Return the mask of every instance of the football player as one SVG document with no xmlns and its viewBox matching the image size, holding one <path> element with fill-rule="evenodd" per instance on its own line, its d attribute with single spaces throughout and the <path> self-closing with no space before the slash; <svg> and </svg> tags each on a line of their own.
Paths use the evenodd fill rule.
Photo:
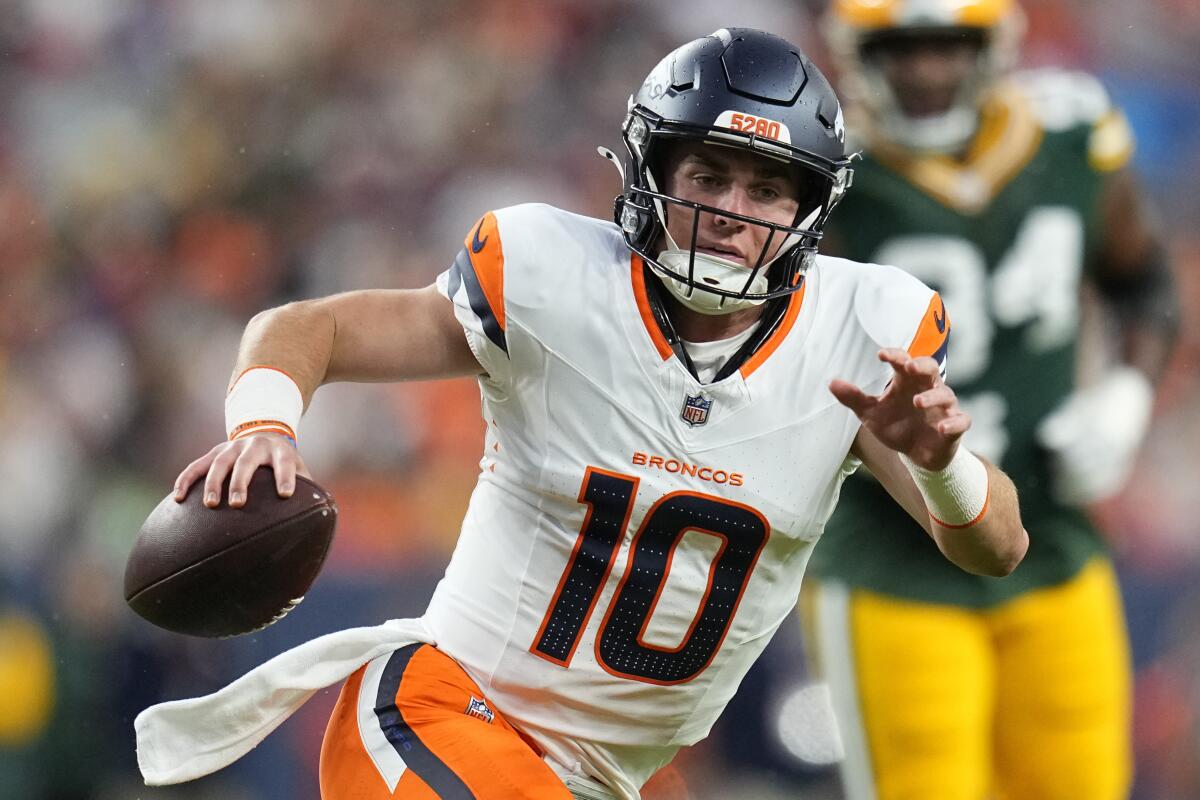
<svg viewBox="0 0 1200 800">
<path fill-rule="evenodd" d="M 1060 71 L 1012 72 L 1024 18 L 1010 0 L 836 0 L 830 13 L 830 41 L 840 69 L 852 139 L 865 150 L 852 191 L 831 226 L 828 245 L 841 256 L 899 266 L 941 292 L 957 326 L 950 354 L 950 381 L 974 425 L 964 441 L 1015 477 L 1032 546 L 1016 574 L 999 581 L 950 568 L 913 520 L 884 503 L 887 483 L 854 476 L 812 561 L 816 580 L 805 588 L 817 650 L 831 686 L 847 752 L 842 775 L 850 798 L 988 798 L 1115 800 L 1126 796 L 1130 779 L 1130 674 L 1126 637 L 1112 564 L 1083 507 L 1115 492 L 1128 474 L 1150 418 L 1153 381 L 1163 366 L 1175 323 L 1168 269 L 1127 165 L 1134 145 L 1125 119 L 1092 76 Z M 1119 356 L 1096 377 L 1080 380 L 1081 286 L 1098 296 L 1119 330 Z"/>
<path fill-rule="evenodd" d="M 704 737 L 758 655 L 795 604 L 804 568 L 847 475 L 861 459 L 955 564 L 983 574 L 1007 574 L 1028 546 L 1010 480 L 958 443 L 970 422 L 939 375 L 950 327 L 940 296 L 902 271 L 816 256 L 823 226 L 851 180 L 839 101 L 813 64 L 787 41 L 752 29 L 722 29 L 668 54 L 633 95 L 623 127 L 623 183 L 614 224 L 535 204 L 488 212 L 467 232 L 463 248 L 435 285 L 415 291 L 359 291 L 260 313 L 247 327 L 226 407 L 230 437 L 178 476 L 178 498 L 200 480 L 210 507 L 222 503 L 221 482 L 230 474 L 229 505 L 244 505 L 248 478 L 260 464 L 273 464 L 279 492 L 287 494 L 304 465 L 293 442 L 301 410 L 321 383 L 478 375 L 487 426 L 481 470 L 451 562 L 423 618 L 333 634 L 282 655 L 213 696 L 151 708 L 138 718 L 139 760 L 148 782 L 176 782 L 213 770 L 242 754 L 317 688 L 347 678 L 324 739 L 320 781 L 324 798 L 629 798 L 682 747 Z"/>
</svg>

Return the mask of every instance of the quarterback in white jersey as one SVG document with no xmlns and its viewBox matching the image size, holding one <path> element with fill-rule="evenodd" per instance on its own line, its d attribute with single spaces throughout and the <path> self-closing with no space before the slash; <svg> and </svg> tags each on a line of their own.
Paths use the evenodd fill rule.
<svg viewBox="0 0 1200 800">
<path fill-rule="evenodd" d="M 452 562 L 424 617 L 440 649 L 455 658 L 512 722 L 545 748 L 609 770 L 617 760 L 598 743 L 618 743 L 645 780 L 680 747 L 704 737 L 750 667 L 794 605 L 808 557 L 835 503 L 859 422 L 825 387 L 839 376 L 877 394 L 893 373 L 876 355 L 881 347 L 921 347 L 944 354 L 934 315 L 945 314 L 934 292 L 901 271 L 818 256 L 756 357 L 716 383 L 702 383 L 672 352 L 651 313 L 646 283 L 656 280 L 613 225 L 537 204 L 499 210 L 483 218 L 437 287 L 449 297 L 487 376 L 481 382 L 487 432 L 482 469 Z"/>
<path fill-rule="evenodd" d="M 682 747 L 704 737 L 796 600 L 803 572 L 847 474 L 863 461 L 957 565 L 975 571 L 1005 575 L 1020 561 L 1027 543 L 1008 478 L 958 445 L 969 421 L 940 377 L 950 325 L 939 295 L 899 270 L 815 255 L 822 226 L 850 182 L 840 110 L 824 78 L 791 44 L 758 30 L 721 30 L 669 54 L 632 98 L 623 136 L 628 151 L 614 225 L 536 204 L 489 212 L 472 228 L 451 267 L 427 290 L 353 293 L 287 306 L 256 317 L 242 343 L 233 396 L 257 398 L 226 405 L 231 439 L 187 467 L 177 482 L 178 497 L 202 476 L 217 505 L 223 479 L 230 474 L 230 505 L 244 505 L 246 480 L 261 463 L 274 465 L 278 490 L 286 494 L 304 463 L 280 430 L 294 431 L 299 409 L 322 382 L 478 374 L 487 429 L 480 474 L 451 563 L 423 618 L 330 635 L 283 655 L 209 698 L 160 705 L 138 716 L 139 762 L 153 784 L 187 780 L 236 759 L 318 688 L 348 677 L 326 734 L 320 771 L 323 798 L 638 798 L 640 787 Z"/>
</svg>

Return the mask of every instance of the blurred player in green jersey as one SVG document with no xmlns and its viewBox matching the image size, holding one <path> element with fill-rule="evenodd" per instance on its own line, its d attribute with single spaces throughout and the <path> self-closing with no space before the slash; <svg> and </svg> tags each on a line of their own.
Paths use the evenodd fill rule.
<svg viewBox="0 0 1200 800">
<path fill-rule="evenodd" d="M 928 536 L 868 476 L 849 479 L 812 563 L 814 587 L 806 598 L 810 637 L 833 694 L 846 753 L 842 774 L 848 798 L 1117 800 L 1127 795 L 1130 781 L 1130 665 L 1119 594 L 1104 543 L 1083 508 L 1120 490 L 1151 417 L 1152 383 L 1163 366 L 1175 327 L 1169 270 L 1127 167 L 1134 145 L 1128 125 L 1095 78 L 1074 72 L 1012 72 L 1024 17 L 1009 0 L 834 0 L 828 31 L 845 93 L 855 106 L 846 126 L 865 155 L 822 250 L 853 259 L 900 266 L 941 292 L 954 323 L 947 377 L 975 421 L 966 438 L 972 450 L 1002 466 L 1018 485 L 1031 544 L 1025 562 L 1008 579 L 981 578 L 951 567 Z M 1094 297 L 1112 335 L 1111 360 L 1091 378 L 1080 377 L 1082 297 Z"/>
</svg>

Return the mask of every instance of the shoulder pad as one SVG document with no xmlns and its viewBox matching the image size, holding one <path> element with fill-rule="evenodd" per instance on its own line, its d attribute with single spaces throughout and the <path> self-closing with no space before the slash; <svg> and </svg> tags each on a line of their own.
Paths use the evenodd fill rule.
<svg viewBox="0 0 1200 800">
<path fill-rule="evenodd" d="M 848 292 L 854 322 L 878 348 L 909 348 L 918 343 L 919 335 L 927 322 L 942 323 L 947 334 L 949 327 L 939 301 L 930 306 L 938 296 L 931 288 L 905 271 L 890 265 L 858 262 L 822 254 L 817 257 L 825 280 L 841 287 L 838 291 Z M 918 355 L 931 355 L 938 347 L 934 348 Z"/>
<path fill-rule="evenodd" d="M 1028 100 L 1035 115 L 1044 129 L 1051 132 L 1061 132 L 1077 127 L 1093 126 L 1106 116 L 1113 108 L 1108 92 L 1097 78 L 1087 73 L 1056 68 L 1043 68 L 1015 73 L 1008 79 Z"/>
<path fill-rule="evenodd" d="M 504 248 L 507 275 L 511 278 L 511 290 L 506 291 L 506 299 L 513 308 L 537 308 L 560 305 L 564 292 L 578 291 L 583 271 L 571 267 L 579 267 L 614 253 L 627 254 L 627 249 L 616 225 L 610 222 L 575 214 L 546 204 L 525 204 L 497 210 L 495 214 Z"/>
<path fill-rule="evenodd" d="M 590 245 L 598 241 L 608 242 L 619 231 L 613 223 L 569 212 L 547 204 L 529 203 L 504 208 L 494 211 L 506 248 L 513 247 L 513 256 L 546 258 L 549 254 L 561 257 L 563 249 Z"/>
<path fill-rule="evenodd" d="M 930 303 L 936 293 L 922 282 L 903 270 L 889 265 L 873 264 L 854 264 L 861 272 L 854 294 L 853 306 L 858 323 L 871 339 L 881 348 L 908 348 L 913 344 L 918 330 L 930 307 Z M 844 262 L 841 267 L 853 262 Z"/>
<path fill-rule="evenodd" d="M 1135 148 L 1133 132 L 1124 114 L 1113 104 L 1107 91 L 1097 78 L 1085 72 L 1046 68 L 1014 74 L 1011 80 L 1029 101 L 1035 115 L 1044 129 L 1049 132 L 1061 132 L 1079 128 L 1090 129 L 1087 142 L 1087 162 L 1096 172 L 1109 172 L 1123 167 L 1129 160 Z"/>
</svg>

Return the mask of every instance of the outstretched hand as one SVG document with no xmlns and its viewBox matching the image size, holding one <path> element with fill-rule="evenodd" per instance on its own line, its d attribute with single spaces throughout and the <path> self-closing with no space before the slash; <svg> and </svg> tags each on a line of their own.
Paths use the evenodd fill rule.
<svg viewBox="0 0 1200 800">
<path fill-rule="evenodd" d="M 970 416 L 959 407 L 956 395 L 940 377 L 938 363 L 931 357 L 914 358 L 902 349 L 890 348 L 879 351 L 879 359 L 892 366 L 894 373 L 892 380 L 880 395 L 869 395 L 853 384 L 839 379 L 832 381 L 829 388 L 838 401 L 854 412 L 864 426 L 884 445 L 906 456 L 916 465 L 929 470 L 940 470 L 947 466 L 957 450 L 960 438 L 971 425 Z"/>
</svg>

